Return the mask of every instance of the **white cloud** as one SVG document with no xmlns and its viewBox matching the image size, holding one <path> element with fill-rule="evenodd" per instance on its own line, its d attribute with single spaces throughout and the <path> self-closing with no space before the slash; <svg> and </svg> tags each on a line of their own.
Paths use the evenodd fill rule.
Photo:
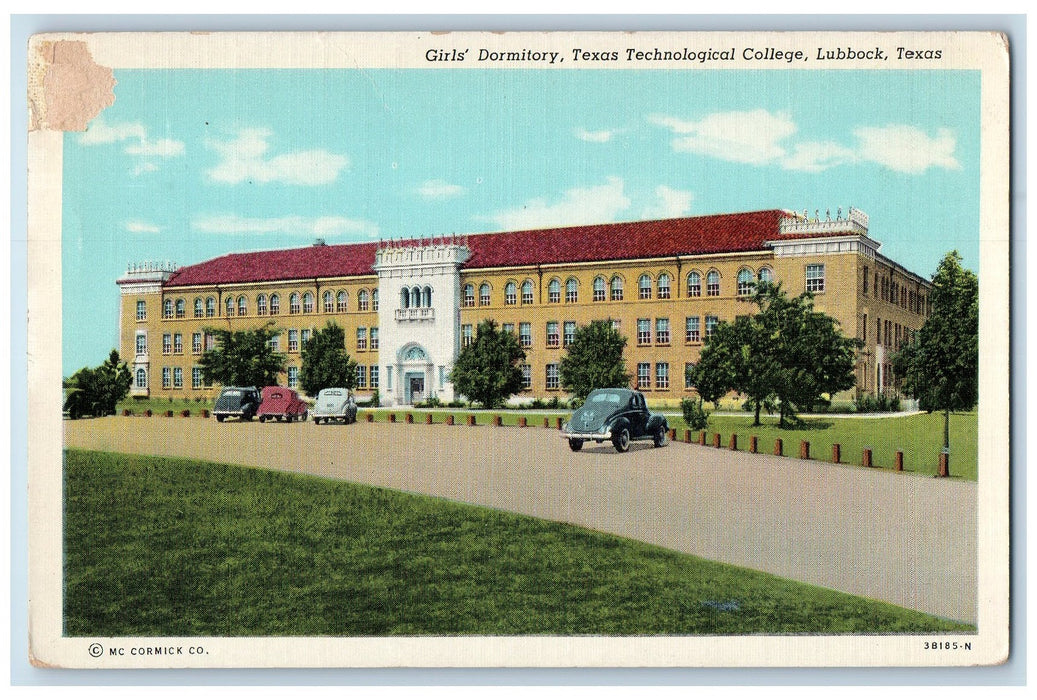
<svg viewBox="0 0 1037 700">
<path fill-rule="evenodd" d="M 433 179 L 425 182 L 417 188 L 417 192 L 423 199 L 430 200 L 442 200 L 462 195 L 466 191 L 464 187 L 438 179 Z"/>
<path fill-rule="evenodd" d="M 632 202 L 624 193 L 624 183 L 621 178 L 613 176 L 608 178 L 605 184 L 582 188 L 574 188 L 565 192 L 560 201 L 551 204 L 544 198 L 531 199 L 519 207 L 478 218 L 493 222 L 501 228 L 507 230 L 514 230 L 608 222 L 616 220 L 619 213 L 628 208 Z"/>
<path fill-rule="evenodd" d="M 956 141 L 952 132 L 947 129 L 939 129 L 935 138 L 931 138 L 922 130 L 914 126 L 893 124 L 881 127 L 862 127 L 855 130 L 854 134 L 858 140 L 858 153 L 861 158 L 878 163 L 898 172 L 913 174 L 922 173 L 930 167 L 939 167 L 947 169 L 960 169 L 961 165 L 954 156 Z"/>
<path fill-rule="evenodd" d="M 796 132 L 796 126 L 785 113 L 775 114 L 763 109 L 749 111 L 735 111 L 710 114 L 697 121 L 687 121 L 663 115 L 653 115 L 648 118 L 650 122 L 670 129 L 676 136 L 671 143 L 674 150 L 701 154 L 728 161 L 751 164 L 766 164 L 781 158 L 786 154 L 786 148 L 780 143 Z"/>
<path fill-rule="evenodd" d="M 132 171 L 135 176 L 159 170 L 153 159 L 177 157 L 185 154 L 184 142 L 169 138 L 149 139 L 146 126 L 139 122 L 124 122 L 108 123 L 101 118 L 97 118 L 88 125 L 88 129 L 78 137 L 79 143 L 87 146 L 120 143 L 126 142 L 122 152 L 135 158 L 137 162 Z"/>
<path fill-rule="evenodd" d="M 783 159 L 782 166 L 788 170 L 812 172 L 820 172 L 839 165 L 855 162 L 858 158 L 854 150 L 833 142 L 802 142 L 794 145 L 792 153 Z"/>
<path fill-rule="evenodd" d="M 139 220 L 127 221 L 124 226 L 126 231 L 133 233 L 159 233 L 161 228 L 149 222 Z"/>
<path fill-rule="evenodd" d="M 617 130 L 604 130 L 590 131 L 580 127 L 575 130 L 575 134 L 578 139 L 589 142 L 600 143 L 604 143 L 609 141 L 620 132 Z"/>
<path fill-rule="evenodd" d="M 239 130 L 236 137 L 229 141 L 209 141 L 208 145 L 220 155 L 220 162 L 207 172 L 213 180 L 233 184 L 248 181 L 263 183 L 275 182 L 300 185 L 319 185 L 333 182 L 349 163 L 346 156 L 319 149 L 292 152 L 268 157 L 269 146 L 268 141 L 273 134 L 270 130 L 262 128 L 248 128 Z"/>
<path fill-rule="evenodd" d="M 218 214 L 197 217 L 190 222 L 193 229 L 201 232 L 221 234 L 287 234 L 305 236 L 330 236 L 360 233 L 374 238 L 378 233 L 377 225 L 371 222 L 336 216 L 308 217 L 290 216 L 266 218 L 256 217 L 244 217 L 233 214 Z"/>
<path fill-rule="evenodd" d="M 657 219 L 681 217 L 687 215 L 690 211 L 694 195 L 691 191 L 674 189 L 665 185 L 658 185 L 655 190 L 655 200 L 645 207 L 642 213 L 642 217 L 648 219 Z"/>
</svg>

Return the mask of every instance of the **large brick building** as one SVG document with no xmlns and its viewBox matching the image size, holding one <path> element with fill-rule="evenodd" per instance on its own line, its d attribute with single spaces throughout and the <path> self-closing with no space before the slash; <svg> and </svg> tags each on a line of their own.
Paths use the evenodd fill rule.
<svg viewBox="0 0 1037 700">
<path fill-rule="evenodd" d="M 472 338 L 481 319 L 490 318 L 517 334 L 525 350 L 526 396 L 545 397 L 562 394 L 557 366 L 576 327 L 596 319 L 610 319 L 628 339 L 625 362 L 635 381 L 652 399 L 676 399 L 694 392 L 684 379 L 686 366 L 697 361 L 702 344 L 718 323 L 755 310 L 745 299 L 755 279 L 778 280 L 789 293 L 814 292 L 816 308 L 836 317 L 845 333 L 861 339 L 855 392 L 874 393 L 891 385 L 890 356 L 923 323 L 930 310 L 930 282 L 877 252 L 881 244 L 869 236 L 867 215 L 853 208 L 833 216 L 773 210 L 674 219 L 385 242 L 330 245 L 225 255 L 192 266 L 133 265 L 121 279 L 120 352 L 134 371 L 133 396 L 210 396 L 215 388 L 205 385 L 197 362 L 212 341 L 205 328 L 244 329 L 273 322 L 280 331 L 276 346 L 289 357 L 284 384 L 296 385 L 301 365 L 300 349 L 314 331 L 332 320 L 345 329 L 349 354 L 358 361 L 358 392 L 378 390 L 385 404 L 409 404 L 434 395 L 447 402 L 455 397 L 448 375 L 459 350 Z"/>
</svg>

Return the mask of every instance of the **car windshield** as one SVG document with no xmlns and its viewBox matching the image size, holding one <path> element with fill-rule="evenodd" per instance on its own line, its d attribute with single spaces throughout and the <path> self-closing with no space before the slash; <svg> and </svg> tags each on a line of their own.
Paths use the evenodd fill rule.
<svg viewBox="0 0 1037 700">
<path fill-rule="evenodd" d="M 611 407 L 618 407 L 623 404 L 622 397 L 619 393 L 613 392 L 602 392 L 592 394 L 586 403 Z"/>
<path fill-rule="evenodd" d="M 323 392 L 325 396 L 333 396 L 337 397 L 342 395 L 340 391 L 334 390 L 326 390 Z"/>
<path fill-rule="evenodd" d="M 223 396 L 234 397 L 241 396 L 242 392 L 238 390 L 226 390 L 223 392 Z"/>
</svg>

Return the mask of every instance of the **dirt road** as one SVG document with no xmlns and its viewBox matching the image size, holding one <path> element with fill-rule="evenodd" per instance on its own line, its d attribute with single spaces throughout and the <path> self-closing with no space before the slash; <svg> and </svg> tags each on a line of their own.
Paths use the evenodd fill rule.
<svg viewBox="0 0 1037 700">
<path fill-rule="evenodd" d="M 668 548 L 840 590 L 963 621 L 976 622 L 976 484 L 674 443 L 655 450 L 650 443 L 634 443 L 628 454 L 617 454 L 608 443 L 572 454 L 556 430 L 408 424 L 360 423 L 349 426 L 315 426 L 312 422 L 289 424 L 223 423 L 197 418 L 112 418 L 64 422 L 66 446 L 194 458 L 312 474 L 426 494 L 567 522 L 660 545 Z"/>
</svg>

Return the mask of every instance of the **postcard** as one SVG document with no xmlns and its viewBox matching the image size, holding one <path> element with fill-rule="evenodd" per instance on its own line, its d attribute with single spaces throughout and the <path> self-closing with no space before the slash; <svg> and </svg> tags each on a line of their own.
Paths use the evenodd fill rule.
<svg viewBox="0 0 1037 700">
<path fill-rule="evenodd" d="M 1002 664 L 1008 656 L 1009 70 L 1006 37 L 978 32 L 125 33 L 35 35 L 29 49 L 30 661 L 65 668 L 970 666 Z"/>
</svg>

